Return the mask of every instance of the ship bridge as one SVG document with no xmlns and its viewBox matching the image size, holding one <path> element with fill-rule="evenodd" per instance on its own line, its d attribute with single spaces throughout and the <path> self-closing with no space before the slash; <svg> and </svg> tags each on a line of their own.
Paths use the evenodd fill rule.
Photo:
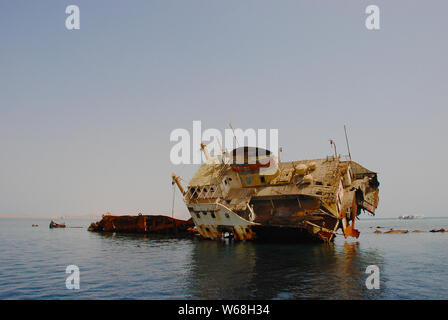
<svg viewBox="0 0 448 320">
<path fill-rule="evenodd" d="M 269 184 L 279 173 L 278 164 L 276 158 L 272 153 L 272 152 L 266 149 L 255 147 L 249 147 L 245 146 L 234 149 L 231 153 L 232 159 L 231 167 L 233 171 L 237 173 L 243 187 L 255 187 Z"/>
</svg>

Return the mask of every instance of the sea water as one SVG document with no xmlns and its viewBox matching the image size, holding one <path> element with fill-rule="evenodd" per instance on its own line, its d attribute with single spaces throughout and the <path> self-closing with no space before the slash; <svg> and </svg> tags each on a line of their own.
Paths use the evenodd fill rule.
<svg viewBox="0 0 448 320">
<path fill-rule="evenodd" d="M 49 229 L 47 219 L 4 219 L 0 220 L 0 299 L 448 299 L 448 232 L 440 233 L 374 234 L 375 230 L 387 231 L 391 228 L 428 231 L 432 229 L 448 228 L 448 219 L 434 218 L 407 220 L 389 219 L 358 220 L 356 226 L 361 232 L 359 239 L 346 239 L 339 234 L 333 244 L 277 244 L 189 239 L 163 239 L 140 235 L 104 234 L 86 231 L 91 220 L 66 220 L 66 229 Z M 67 289 L 66 280 L 71 274 L 66 273 L 66 267 L 73 264 L 79 268 L 79 289 Z M 366 282 L 371 274 L 365 272 L 370 265 L 378 267 L 379 289 L 368 289 Z"/>
</svg>

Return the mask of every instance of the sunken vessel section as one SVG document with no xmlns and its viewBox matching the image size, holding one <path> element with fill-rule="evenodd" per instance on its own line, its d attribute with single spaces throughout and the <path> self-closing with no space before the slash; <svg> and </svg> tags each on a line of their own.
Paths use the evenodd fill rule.
<svg viewBox="0 0 448 320">
<path fill-rule="evenodd" d="M 240 147 L 213 157 L 208 154 L 205 144 L 201 143 L 201 147 L 207 160 L 196 172 L 185 189 L 176 173 L 172 175 L 173 183 L 177 184 L 199 234 L 206 239 L 232 238 L 236 240 L 294 241 L 318 241 L 331 242 L 340 229 L 345 237 L 359 237 L 359 231 L 355 229 L 355 220 L 364 211 L 373 215 L 378 204 L 379 183 L 377 177 L 377 173 L 369 170 L 348 158 L 344 160 L 337 154 L 321 159 L 280 162 L 278 157 L 268 150 L 252 147 Z"/>
</svg>

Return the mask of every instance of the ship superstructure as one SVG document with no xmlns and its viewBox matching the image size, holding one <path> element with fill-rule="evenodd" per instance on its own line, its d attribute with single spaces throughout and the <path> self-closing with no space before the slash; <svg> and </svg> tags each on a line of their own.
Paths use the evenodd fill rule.
<svg viewBox="0 0 448 320">
<path fill-rule="evenodd" d="M 196 172 L 186 188 L 182 187 L 178 175 L 172 174 L 173 182 L 177 184 L 198 231 L 203 238 L 210 239 L 233 238 L 237 240 L 265 240 L 332 241 L 338 230 L 342 229 L 344 236 L 358 237 L 359 233 L 354 227 L 356 218 L 364 210 L 373 215 L 378 204 L 379 184 L 376 173 L 349 159 L 342 160 L 340 155 L 335 154 L 321 159 L 278 162 L 279 157 L 268 150 L 252 147 L 241 147 L 211 158 L 203 142 L 201 146 L 207 160 Z"/>
</svg>

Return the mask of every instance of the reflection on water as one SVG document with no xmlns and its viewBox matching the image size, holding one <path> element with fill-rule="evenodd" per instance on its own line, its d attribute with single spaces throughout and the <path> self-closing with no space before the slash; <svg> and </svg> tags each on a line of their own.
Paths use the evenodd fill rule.
<svg viewBox="0 0 448 320">
<path fill-rule="evenodd" d="M 188 290 L 190 297 L 204 299 L 300 299 L 308 298 L 321 299 L 365 299 L 380 298 L 380 290 L 368 290 L 365 286 L 365 279 L 369 276 L 364 272 L 367 266 L 373 264 L 382 265 L 383 261 L 374 251 L 360 252 L 358 243 L 327 244 L 299 245 L 260 244 L 249 242 L 230 242 L 226 243 L 206 241 L 196 243 L 191 255 L 191 267 L 187 280 L 191 285 Z"/>
</svg>

